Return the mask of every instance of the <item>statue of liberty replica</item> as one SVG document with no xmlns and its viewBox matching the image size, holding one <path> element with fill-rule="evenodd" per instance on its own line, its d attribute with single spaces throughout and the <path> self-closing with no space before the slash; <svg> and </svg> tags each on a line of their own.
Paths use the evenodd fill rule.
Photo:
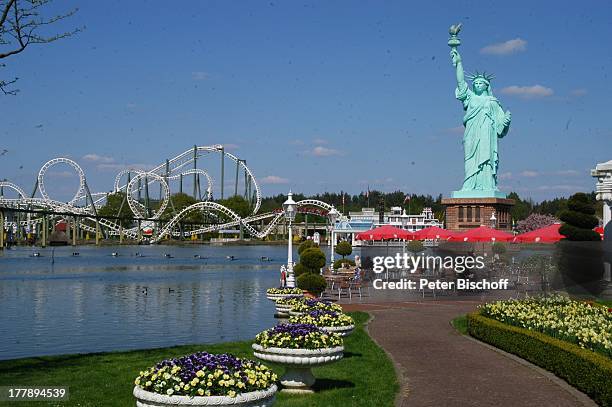
<svg viewBox="0 0 612 407">
<path fill-rule="evenodd" d="M 450 56 L 456 73 L 457 87 L 455 91 L 456 98 L 461 102 L 464 110 L 463 123 L 465 129 L 463 137 L 464 159 L 464 175 L 462 189 L 452 192 L 452 198 L 442 200 L 447 207 L 446 214 L 447 229 L 462 230 L 483 224 L 501 229 L 510 230 L 512 221 L 509 213 L 514 201 L 509 199 L 498 189 L 498 175 L 499 159 L 498 140 L 506 136 L 509 130 L 511 119 L 510 111 L 504 112 L 500 103 L 493 94 L 491 83 L 493 76 L 484 72 L 476 72 L 471 75 L 466 75 L 458 48 L 461 43 L 458 36 L 462 24 L 450 26 L 450 38 L 447 44 L 451 47 Z M 471 86 L 466 80 L 471 80 Z"/>
<path fill-rule="evenodd" d="M 463 123 L 465 130 L 463 138 L 464 156 L 464 177 L 462 189 L 453 193 L 453 197 L 506 197 L 499 190 L 497 186 L 497 177 L 499 160 L 498 145 L 498 139 L 504 137 L 508 132 L 512 115 L 508 111 L 504 112 L 497 98 L 493 96 L 491 84 L 493 75 L 477 72 L 467 77 L 472 82 L 471 86 L 466 82 L 462 60 L 457 48 L 461 44 L 457 36 L 461 28 L 460 24 L 451 27 L 450 31 L 451 37 L 448 43 L 451 48 L 452 63 L 456 70 L 457 87 L 455 91 L 456 97 L 463 105 L 464 112 Z"/>
</svg>

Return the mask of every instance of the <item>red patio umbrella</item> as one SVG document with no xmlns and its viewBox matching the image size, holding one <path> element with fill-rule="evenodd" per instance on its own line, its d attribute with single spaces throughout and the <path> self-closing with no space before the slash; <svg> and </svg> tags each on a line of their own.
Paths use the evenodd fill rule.
<svg viewBox="0 0 612 407">
<path fill-rule="evenodd" d="M 374 240 L 395 239 L 399 239 L 412 240 L 414 235 L 414 234 L 406 230 L 391 226 L 392 225 L 386 225 L 376 228 L 357 234 L 355 238 L 358 240 Z"/>
<path fill-rule="evenodd" d="M 554 243 L 566 237 L 559 233 L 560 223 L 554 223 L 554 224 L 518 235 L 514 238 L 514 242 L 522 243 L 526 242 L 547 243 Z"/>
<path fill-rule="evenodd" d="M 471 229 L 470 230 L 452 235 L 448 240 L 451 241 L 476 242 L 493 242 L 497 241 L 506 242 L 512 240 L 514 236 L 512 234 L 501 231 L 482 225 L 480 227 Z"/>
<path fill-rule="evenodd" d="M 594 227 L 594 231 L 600 234 L 602 241 L 604 238 L 604 228 L 600 226 L 595 228 Z"/>
<path fill-rule="evenodd" d="M 431 226 L 416 232 L 414 234 L 415 239 L 419 240 L 432 239 L 447 239 L 455 234 L 454 232 L 435 226 Z"/>
</svg>

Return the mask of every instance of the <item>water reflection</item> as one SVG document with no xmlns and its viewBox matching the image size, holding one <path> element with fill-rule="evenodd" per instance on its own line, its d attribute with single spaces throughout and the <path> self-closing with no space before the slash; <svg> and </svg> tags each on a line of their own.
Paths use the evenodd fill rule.
<svg viewBox="0 0 612 407">
<path fill-rule="evenodd" d="M 266 299 L 263 290 L 277 284 L 279 267 L 286 254 L 284 246 L 211 247 L 203 246 L 179 247 L 143 246 L 121 247 L 78 247 L 79 256 L 72 256 L 73 248 L 36 249 L 41 255 L 33 258 L 31 248 L 5 250 L 0 260 L 0 324 L 5 327 L 0 345 L 0 359 L 55 354 L 161 347 L 179 344 L 251 339 L 256 333 L 275 324 L 273 304 Z M 261 262 L 262 255 L 272 258 L 271 262 Z M 227 255 L 234 255 L 237 260 L 226 260 Z M 168 252 L 173 258 L 163 257 Z"/>
</svg>

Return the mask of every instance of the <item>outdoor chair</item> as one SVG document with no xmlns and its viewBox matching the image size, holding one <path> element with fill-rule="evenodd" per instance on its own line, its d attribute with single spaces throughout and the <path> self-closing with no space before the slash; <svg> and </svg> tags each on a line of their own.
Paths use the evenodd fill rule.
<svg viewBox="0 0 612 407">
<path fill-rule="evenodd" d="M 347 291 L 349 298 L 350 301 L 352 298 L 350 281 L 343 279 L 336 282 L 338 290 L 338 300 L 340 300 L 343 291 Z"/>
<path fill-rule="evenodd" d="M 349 293 L 350 293 L 354 290 L 359 293 L 359 297 L 361 300 L 362 296 L 362 282 L 359 280 L 355 280 L 357 281 L 353 281 L 349 282 Z"/>
</svg>

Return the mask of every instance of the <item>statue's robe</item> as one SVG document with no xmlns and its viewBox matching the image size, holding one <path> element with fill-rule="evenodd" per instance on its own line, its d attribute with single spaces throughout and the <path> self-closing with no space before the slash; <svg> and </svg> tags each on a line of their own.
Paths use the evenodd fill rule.
<svg viewBox="0 0 612 407">
<path fill-rule="evenodd" d="M 498 138 L 504 137 L 509 129 L 504 126 L 505 114 L 498 100 L 490 94 L 490 90 L 478 96 L 466 85 L 459 87 L 455 90 L 457 100 L 462 101 L 465 112 L 463 122 L 465 129 L 463 139 L 465 176 L 462 191 L 478 190 L 497 191 L 497 174 L 499 158 L 498 153 Z"/>
</svg>

